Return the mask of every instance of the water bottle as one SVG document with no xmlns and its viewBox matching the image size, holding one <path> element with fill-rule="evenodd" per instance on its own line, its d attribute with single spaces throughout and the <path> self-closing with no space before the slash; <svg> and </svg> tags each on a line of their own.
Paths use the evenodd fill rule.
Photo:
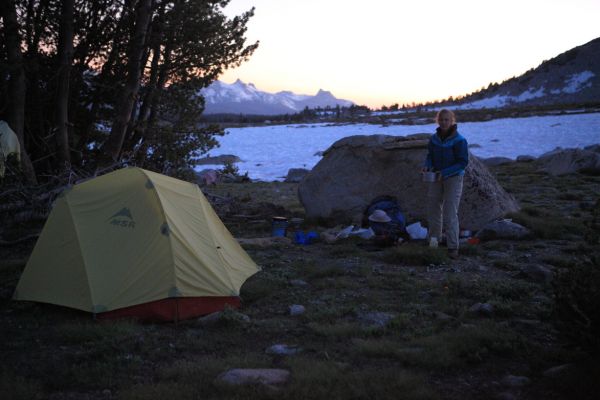
<svg viewBox="0 0 600 400">
<path fill-rule="evenodd" d="M 429 247 L 433 248 L 437 248 L 438 246 L 438 239 L 435 237 L 431 237 L 429 243 Z"/>
</svg>

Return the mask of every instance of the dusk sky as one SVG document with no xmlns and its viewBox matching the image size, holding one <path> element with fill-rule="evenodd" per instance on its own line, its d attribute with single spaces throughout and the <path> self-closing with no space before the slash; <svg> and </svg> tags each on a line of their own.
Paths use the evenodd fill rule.
<svg viewBox="0 0 600 400">
<path fill-rule="evenodd" d="M 260 39 L 260 46 L 249 61 L 238 68 L 226 71 L 219 79 L 229 84 L 239 78 L 246 83 L 253 83 L 260 90 L 270 92 L 289 90 L 299 94 L 314 94 L 320 89 L 329 90 L 337 97 L 374 107 L 396 103 L 428 101 L 466 94 L 494 82 L 499 82 L 521 74 L 558 54 L 600 37 L 600 0 L 506 0 L 502 1 L 464 0 L 447 1 L 437 0 L 404 1 L 400 0 L 231 0 L 224 12 L 231 17 L 255 7 L 255 16 L 249 21 L 247 36 L 249 44 Z"/>
</svg>

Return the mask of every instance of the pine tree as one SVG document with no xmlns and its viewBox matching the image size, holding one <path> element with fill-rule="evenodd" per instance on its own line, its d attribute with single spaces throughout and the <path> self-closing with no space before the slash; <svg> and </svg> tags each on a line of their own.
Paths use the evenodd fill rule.
<svg viewBox="0 0 600 400">
<path fill-rule="evenodd" d="M 219 128 L 200 125 L 199 120 L 205 104 L 198 91 L 210 84 L 227 68 L 238 65 L 248 59 L 259 43 L 246 44 L 245 33 L 254 9 L 233 18 L 227 18 L 222 11 L 229 0 L 3 0 L 0 6 L 2 19 L 0 25 L 0 80 L 0 119 L 5 119 L 18 134 L 23 146 L 23 168 L 30 181 L 34 181 L 37 174 L 51 175 L 70 167 L 92 169 L 97 168 L 100 162 L 109 163 L 129 160 L 158 171 L 181 171 L 192 166 L 194 157 L 216 145 L 215 136 L 224 133 Z"/>
</svg>

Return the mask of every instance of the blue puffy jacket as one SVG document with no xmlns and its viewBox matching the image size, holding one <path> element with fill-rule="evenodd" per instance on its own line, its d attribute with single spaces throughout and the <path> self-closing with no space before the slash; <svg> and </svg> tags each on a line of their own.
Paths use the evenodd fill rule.
<svg viewBox="0 0 600 400">
<path fill-rule="evenodd" d="M 468 164 L 468 145 L 466 139 L 458 133 L 456 125 L 451 127 L 449 135 L 443 139 L 441 138 L 439 128 L 436 134 L 432 135 L 428 144 L 428 152 L 424 167 L 441 172 L 442 179 L 457 175 L 464 175 L 464 171 Z"/>
</svg>

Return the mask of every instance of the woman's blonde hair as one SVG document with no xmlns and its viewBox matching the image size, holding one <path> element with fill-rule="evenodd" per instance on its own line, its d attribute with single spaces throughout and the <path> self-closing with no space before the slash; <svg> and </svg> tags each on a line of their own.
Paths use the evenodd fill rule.
<svg viewBox="0 0 600 400">
<path fill-rule="evenodd" d="M 440 117 L 445 114 L 450 116 L 453 125 L 454 124 L 456 123 L 456 117 L 453 111 L 452 111 L 448 109 L 441 109 L 437 114 L 435 119 L 436 123 L 440 124 L 439 123 Z"/>
</svg>

